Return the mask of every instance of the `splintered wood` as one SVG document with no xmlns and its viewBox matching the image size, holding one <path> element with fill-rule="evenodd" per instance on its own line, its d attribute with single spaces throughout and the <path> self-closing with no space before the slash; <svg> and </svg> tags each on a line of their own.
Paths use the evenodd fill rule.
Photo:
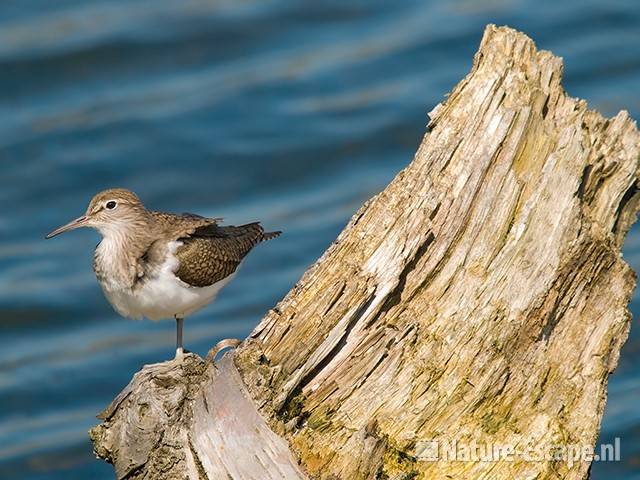
<svg viewBox="0 0 640 480">
<path fill-rule="evenodd" d="M 608 376 L 615 367 L 630 324 L 629 303 L 636 278 L 619 253 L 626 234 L 636 217 L 640 198 L 638 183 L 640 135 L 625 111 L 608 120 L 564 92 L 561 84 L 562 60 L 540 49 L 522 33 L 489 25 L 469 73 L 431 113 L 429 128 L 412 163 L 353 217 L 337 240 L 237 350 L 216 368 L 189 354 L 181 366 L 171 362 L 146 367 L 103 414 L 104 423 L 91 430 L 96 453 L 114 464 L 118 479 L 299 479 L 336 480 L 434 478 L 477 479 L 586 479 L 590 462 L 516 457 L 491 461 L 426 461 L 430 441 L 509 445 L 519 452 L 562 445 L 594 446 L 605 404 Z"/>
<path fill-rule="evenodd" d="M 435 439 L 512 445 L 516 448 L 574 443 L 594 445 L 605 403 L 608 374 L 614 369 L 631 320 L 627 308 L 634 285 L 634 274 L 621 257 L 620 247 L 638 209 L 639 133 L 625 111 L 610 120 L 587 108 L 586 102 L 568 97 L 561 86 L 562 60 L 537 48 L 528 37 L 511 29 L 488 26 L 469 75 L 431 113 L 431 123 L 412 163 L 354 216 L 336 242 L 308 272 L 282 302 L 264 318 L 236 357 L 245 381 L 264 415 L 284 434 L 312 478 L 402 478 L 401 473 L 426 478 L 586 478 L 589 463 L 507 461 L 501 462 L 420 462 L 415 444 Z"/>
</svg>

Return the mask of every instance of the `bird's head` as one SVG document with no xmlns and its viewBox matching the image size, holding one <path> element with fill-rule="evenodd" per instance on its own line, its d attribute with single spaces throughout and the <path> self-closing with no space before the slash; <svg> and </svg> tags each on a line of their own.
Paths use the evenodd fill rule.
<svg viewBox="0 0 640 480">
<path fill-rule="evenodd" d="M 123 235 L 129 230 L 145 227 L 149 214 L 135 193 L 120 187 L 103 191 L 95 195 L 91 201 L 84 215 L 56 229 L 47 235 L 47 239 L 68 231 L 83 227 L 92 227 L 99 231 L 103 237 L 114 235 Z"/>
</svg>

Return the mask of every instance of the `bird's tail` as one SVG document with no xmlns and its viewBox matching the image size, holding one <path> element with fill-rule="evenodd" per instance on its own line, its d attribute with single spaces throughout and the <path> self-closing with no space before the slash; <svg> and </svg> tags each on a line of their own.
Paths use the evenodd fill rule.
<svg viewBox="0 0 640 480">
<path fill-rule="evenodd" d="M 270 240 L 279 236 L 283 232 L 279 231 L 274 231 L 272 232 L 264 232 L 262 236 L 262 240 L 265 241 Z"/>
<path fill-rule="evenodd" d="M 260 222 L 254 222 L 239 226 L 231 226 L 223 227 L 230 235 L 239 236 L 249 236 L 254 245 L 260 242 L 269 240 L 277 237 L 282 233 L 281 231 L 265 232 Z"/>
</svg>

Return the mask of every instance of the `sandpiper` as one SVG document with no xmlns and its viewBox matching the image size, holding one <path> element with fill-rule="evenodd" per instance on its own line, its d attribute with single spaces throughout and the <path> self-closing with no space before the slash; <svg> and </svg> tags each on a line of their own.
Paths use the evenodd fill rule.
<svg viewBox="0 0 640 480">
<path fill-rule="evenodd" d="M 192 214 L 174 214 L 147 210 L 135 193 L 125 189 L 115 188 L 100 192 L 93 197 L 84 215 L 49 233 L 46 239 L 80 227 L 94 227 L 103 237 L 94 252 L 93 269 L 106 297 L 115 310 L 124 317 L 137 319 L 145 317 L 154 320 L 175 318 L 177 327 L 176 360 L 183 357 L 182 331 L 184 318 L 213 301 L 221 288 L 229 282 L 243 259 L 256 244 L 278 236 L 281 232 L 265 232 L 259 222 L 238 226 L 219 226 L 220 218 L 207 218 Z"/>
</svg>

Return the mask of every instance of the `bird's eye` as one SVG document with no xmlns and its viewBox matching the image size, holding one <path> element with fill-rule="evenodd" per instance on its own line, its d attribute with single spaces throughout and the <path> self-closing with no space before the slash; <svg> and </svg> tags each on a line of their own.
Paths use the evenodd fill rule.
<svg viewBox="0 0 640 480">
<path fill-rule="evenodd" d="M 117 205 L 117 203 L 116 202 L 112 200 L 113 201 L 108 201 L 105 206 L 107 208 L 105 209 L 113 210 Z"/>
</svg>

